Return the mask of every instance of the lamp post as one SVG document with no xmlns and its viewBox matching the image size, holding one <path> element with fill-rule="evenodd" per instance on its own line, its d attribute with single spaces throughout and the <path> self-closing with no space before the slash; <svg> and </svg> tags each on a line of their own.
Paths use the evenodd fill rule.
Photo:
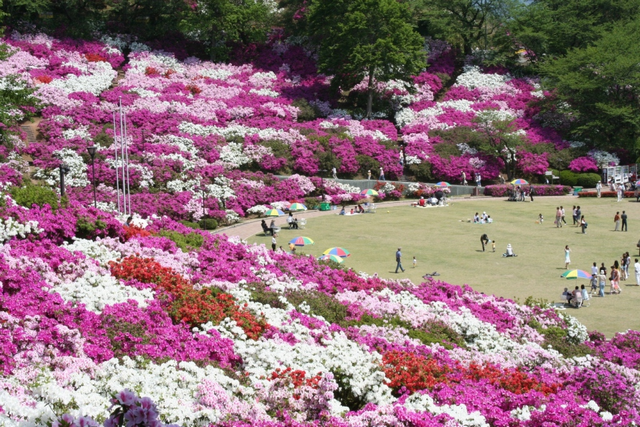
<svg viewBox="0 0 640 427">
<path fill-rule="evenodd" d="M 60 188 L 61 197 L 62 199 L 65 195 L 65 187 L 64 176 L 70 171 L 69 167 L 65 164 L 61 163 L 59 167 L 60 179 Z"/>
<path fill-rule="evenodd" d="M 405 173 L 406 157 L 405 148 L 406 150 L 406 142 L 401 138 L 400 137 L 397 141 L 399 147 L 400 147 L 402 155 L 402 161 L 401 159 L 402 165 L 401 163 L 402 169 L 402 179 L 404 180 Z"/>
<path fill-rule="evenodd" d="M 97 146 L 93 145 L 86 148 L 91 158 L 92 170 L 92 184 L 93 190 L 94 208 L 98 209 L 97 208 L 96 186 L 95 175 L 95 157 Z"/>
</svg>

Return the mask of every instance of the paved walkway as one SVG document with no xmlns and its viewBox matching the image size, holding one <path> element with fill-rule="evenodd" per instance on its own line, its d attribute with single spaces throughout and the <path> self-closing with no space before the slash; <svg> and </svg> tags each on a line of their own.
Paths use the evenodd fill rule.
<svg viewBox="0 0 640 427">
<path fill-rule="evenodd" d="M 233 225 L 216 229 L 211 233 L 216 234 L 225 234 L 229 236 L 236 236 L 243 240 L 245 240 L 257 234 L 262 232 L 261 221 L 264 219 L 271 220 L 268 216 L 267 218 L 260 218 L 245 220 Z M 448 199 L 450 203 L 482 201 L 505 201 L 505 197 L 473 196 L 475 197 L 468 196 L 466 197 L 457 197 Z M 400 206 L 408 206 L 417 199 L 402 199 L 404 200 L 376 203 L 377 209 Z M 303 213 L 299 213 L 295 215 L 299 218 L 303 216 L 307 219 L 325 215 L 336 215 L 336 210 L 323 211 L 315 210 L 310 210 Z M 576 199 L 578 198 L 569 194 L 564 196 L 544 196 L 545 199 L 565 199 L 569 198 Z"/>
</svg>

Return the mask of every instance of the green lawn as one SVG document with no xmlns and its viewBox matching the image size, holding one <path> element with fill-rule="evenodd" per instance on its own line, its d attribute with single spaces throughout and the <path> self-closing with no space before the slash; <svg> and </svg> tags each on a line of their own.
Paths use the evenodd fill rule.
<svg viewBox="0 0 640 427">
<path fill-rule="evenodd" d="M 634 315 L 640 306 L 640 287 L 627 285 L 635 284 L 632 259 L 639 253 L 636 244 L 640 236 L 640 204 L 629 198 L 619 203 L 614 199 L 579 198 L 569 196 L 560 198 L 537 197 L 535 202 L 508 202 L 503 199 L 454 199 L 449 207 L 422 209 L 406 206 L 378 209 L 377 213 L 352 216 L 330 215 L 309 219 L 306 230 L 281 230 L 277 243 L 287 249 L 288 240 L 300 234 L 315 239 L 315 245 L 298 248 L 298 252 L 319 256 L 328 247 L 341 246 L 351 251 L 352 255 L 345 263 L 347 267 L 393 279 L 408 278 L 418 284 L 425 273 L 439 272 L 441 280 L 457 285 L 468 284 L 476 290 L 523 301 L 529 296 L 553 302 L 558 301 L 563 288 L 588 283 L 584 280 L 566 280 L 559 277 L 564 271 L 564 246 L 568 244 L 572 250 L 570 267 L 589 271 L 593 262 L 604 262 L 607 268 L 627 250 L 632 254 L 631 279 L 622 283 L 623 294 L 592 299 L 590 307 L 566 310 L 590 328 L 598 330 L 610 337 L 616 332 L 631 329 L 640 330 L 640 316 Z M 573 204 L 580 204 L 589 226 L 584 236 L 579 228 L 572 226 L 571 210 Z M 625 209 L 629 217 L 629 232 L 614 232 L 613 215 Z M 568 225 L 559 229 L 553 224 L 556 206 L 561 204 L 566 208 Z M 494 220 L 494 224 L 476 224 L 467 222 L 475 212 L 487 212 Z M 496 253 L 481 251 L 480 236 L 484 233 L 497 242 Z M 404 273 L 395 274 L 395 250 L 402 246 Z M 519 257 L 505 258 L 501 256 L 509 242 Z M 270 246 L 270 237 L 264 237 L 261 233 L 248 240 Z M 542 225 L 535 223 L 540 212 L 546 218 Z M 412 268 L 412 256 L 418 259 L 417 268 Z"/>
</svg>

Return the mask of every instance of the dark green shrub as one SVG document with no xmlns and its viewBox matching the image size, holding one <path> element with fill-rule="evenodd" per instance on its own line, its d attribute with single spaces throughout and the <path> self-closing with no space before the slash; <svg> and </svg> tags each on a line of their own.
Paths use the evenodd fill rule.
<svg viewBox="0 0 640 427">
<path fill-rule="evenodd" d="M 304 197 L 305 205 L 309 209 L 318 209 L 320 204 L 320 202 L 317 197 Z"/>
<path fill-rule="evenodd" d="M 201 219 L 198 224 L 201 229 L 208 230 L 213 230 L 217 228 L 218 227 L 218 223 L 216 219 L 210 218 L 204 218 L 206 219 Z"/>
<path fill-rule="evenodd" d="M 575 186 L 577 185 L 578 175 L 571 171 L 567 170 L 564 170 L 559 173 L 560 181 L 562 185 Z"/>
<path fill-rule="evenodd" d="M 592 349 L 584 344 L 576 344 L 571 342 L 567 334 L 567 330 L 563 328 L 554 326 L 544 329 L 537 330 L 544 335 L 545 339 L 544 343 L 542 345 L 543 348 L 550 346 L 562 354 L 565 358 L 582 357 L 593 353 Z"/>
<path fill-rule="evenodd" d="M 98 218 L 95 222 L 90 221 L 87 217 L 80 216 L 77 220 L 76 225 L 76 236 L 82 238 L 87 239 L 91 238 L 96 230 L 104 230 L 106 227 L 106 223 Z"/>
<path fill-rule="evenodd" d="M 342 324 L 347 316 L 347 307 L 333 297 L 318 291 L 295 290 L 287 293 L 286 296 L 287 300 L 297 308 L 304 302 L 310 307 L 310 313 L 316 316 L 322 316 L 326 321 L 331 323 Z"/>
<path fill-rule="evenodd" d="M 198 223 L 184 220 L 179 220 L 180 223 L 190 228 L 196 229 L 200 229 L 200 227 Z"/>
<path fill-rule="evenodd" d="M 169 238 L 171 240 L 184 252 L 191 250 L 200 248 L 204 242 L 203 236 L 198 233 L 190 233 L 186 235 L 175 231 L 165 230 L 161 230 L 158 235 Z"/>
<path fill-rule="evenodd" d="M 412 338 L 420 340 L 424 345 L 439 344 L 448 349 L 452 349 L 455 345 L 462 348 L 466 348 L 466 343 L 463 337 L 443 322 L 437 321 L 429 321 L 426 325 L 419 329 L 409 329 L 408 335 Z"/>
<path fill-rule="evenodd" d="M 433 181 L 432 168 L 430 162 L 423 162 L 419 164 L 414 164 L 408 165 L 407 169 L 410 174 L 418 181 L 426 182 Z"/>
<path fill-rule="evenodd" d="M 372 174 L 372 179 L 373 177 L 377 178 L 380 165 L 378 161 L 371 157 L 364 155 L 356 155 L 356 160 L 359 165 L 359 173 L 366 178 L 368 170 L 371 170 Z"/>
<path fill-rule="evenodd" d="M 11 197 L 20 205 L 25 207 L 30 208 L 35 204 L 41 207 L 48 204 L 54 211 L 58 209 L 58 196 L 53 190 L 48 187 L 42 186 L 38 186 L 28 185 L 30 186 L 18 187 L 12 187 L 10 190 Z"/>
<path fill-rule="evenodd" d="M 583 173 L 578 175 L 577 185 L 586 188 L 595 188 L 597 182 L 601 180 L 601 176 L 596 173 Z"/>
<path fill-rule="evenodd" d="M 293 101 L 291 104 L 299 109 L 297 117 L 298 122 L 312 121 L 316 119 L 320 116 L 318 110 L 309 104 L 307 100 L 303 98 L 300 98 Z"/>
</svg>

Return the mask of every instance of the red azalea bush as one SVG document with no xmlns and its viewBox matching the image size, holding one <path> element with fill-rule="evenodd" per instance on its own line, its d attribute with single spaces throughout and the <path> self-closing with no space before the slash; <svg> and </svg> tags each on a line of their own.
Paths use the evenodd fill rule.
<svg viewBox="0 0 640 427">
<path fill-rule="evenodd" d="M 252 314 L 246 310 L 246 305 L 242 309 L 236 304 L 232 296 L 212 288 L 207 288 L 199 290 L 194 289 L 191 283 L 168 267 L 164 267 L 152 259 L 133 256 L 123 259 L 120 263 L 110 262 L 111 272 L 113 276 L 119 279 L 134 279 L 144 283 L 153 283 L 168 294 L 170 303 L 169 314 L 174 322 L 184 322 L 194 326 L 209 322 L 217 324 L 228 317 L 234 320 L 244 331 L 249 338 L 257 340 L 269 326 L 263 319 L 258 319 Z"/>
<path fill-rule="evenodd" d="M 555 185 L 534 185 L 533 187 L 535 192 L 533 196 L 547 196 L 564 195 L 569 194 L 572 190 L 571 186 Z M 484 195 L 495 197 L 507 197 L 509 190 L 513 189 L 512 184 L 505 184 L 501 185 L 487 185 L 484 190 Z M 528 186 L 525 186 L 526 191 L 528 191 Z"/>
<path fill-rule="evenodd" d="M 452 370 L 445 365 L 441 365 L 434 359 L 429 358 L 402 351 L 394 350 L 384 354 L 382 362 L 385 375 L 389 380 L 388 386 L 397 392 L 403 387 L 413 392 L 429 388 L 433 388 L 436 384 L 448 382 L 447 374 Z"/>
<path fill-rule="evenodd" d="M 279 368 L 272 372 L 268 379 L 271 381 L 281 380 L 286 387 L 292 387 L 295 389 L 305 386 L 315 389 L 319 389 L 319 384 L 322 379 L 322 376 L 320 372 L 316 375 L 310 378 L 306 378 L 307 373 L 303 370 L 294 370 L 290 367 L 283 370 Z M 294 399 L 298 400 L 300 398 L 299 394 L 293 394 Z"/>
</svg>

